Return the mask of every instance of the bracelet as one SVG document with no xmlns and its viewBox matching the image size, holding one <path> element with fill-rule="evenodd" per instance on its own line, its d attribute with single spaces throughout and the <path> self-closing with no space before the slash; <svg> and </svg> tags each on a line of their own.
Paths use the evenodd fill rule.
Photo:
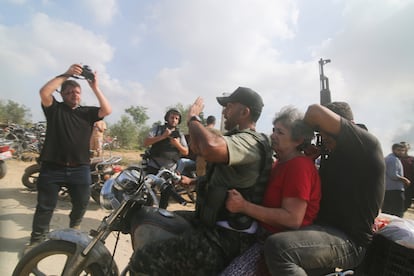
<svg viewBox="0 0 414 276">
<path fill-rule="evenodd" d="M 56 78 L 64 77 L 68 78 L 72 76 L 71 74 L 62 74 L 55 77 Z"/>
<path fill-rule="evenodd" d="M 190 122 L 195 121 L 199 121 L 197 122 L 202 123 L 202 121 L 200 117 L 196 115 L 194 116 L 192 116 L 187 123 L 188 127 L 190 123 Z"/>
</svg>

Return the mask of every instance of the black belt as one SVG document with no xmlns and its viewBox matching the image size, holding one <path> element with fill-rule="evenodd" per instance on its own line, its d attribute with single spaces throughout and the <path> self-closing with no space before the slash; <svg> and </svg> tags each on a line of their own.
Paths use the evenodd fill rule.
<svg viewBox="0 0 414 276">
<path fill-rule="evenodd" d="M 72 162 L 60 162 L 57 161 L 53 162 L 45 162 L 47 165 L 52 166 L 69 167 L 73 168 L 74 167 L 78 167 L 82 165 L 83 164 Z"/>
</svg>

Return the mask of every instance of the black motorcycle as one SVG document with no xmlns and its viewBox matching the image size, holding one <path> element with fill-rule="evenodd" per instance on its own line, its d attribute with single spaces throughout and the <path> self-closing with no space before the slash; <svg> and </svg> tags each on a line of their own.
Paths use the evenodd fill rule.
<svg viewBox="0 0 414 276">
<path fill-rule="evenodd" d="M 188 198 L 190 203 L 195 203 L 196 199 L 196 192 L 195 185 L 187 186 L 181 184 L 180 181 L 175 181 L 170 188 L 176 193 L 180 195 L 184 195 Z M 141 154 L 141 166 L 145 174 L 148 174 L 148 165 L 150 162 L 151 158 L 149 150 L 147 150 Z M 181 174 L 192 178 L 196 177 L 196 172 L 195 163 L 193 167 L 185 167 L 181 173 Z M 167 210 L 169 200 L 168 199 L 169 197 L 167 191 L 164 194 L 165 200 L 162 196 L 159 207 Z M 171 167 L 167 168 L 161 168 L 160 170 L 166 169 L 172 171 L 176 171 L 178 162 Z M 170 195 L 174 198 L 174 193 Z"/>
<path fill-rule="evenodd" d="M 99 227 L 95 230 L 91 230 L 89 235 L 73 229 L 56 230 L 49 233 L 47 240 L 32 249 L 21 258 L 14 270 L 13 276 L 40 275 L 61 275 L 65 276 L 82 275 L 109 275 L 114 276 L 131 274 L 128 266 L 124 268 L 120 275 L 112 254 L 108 250 L 105 245 L 105 241 L 112 232 L 120 232 L 131 235 L 134 251 L 139 250 L 146 244 L 155 240 L 162 240 L 170 238 L 185 231 L 190 227 L 187 221 L 174 213 L 157 207 L 158 201 L 153 189 L 158 189 L 162 192 L 170 187 L 180 176 L 167 169 L 161 170 L 155 175 L 145 175 L 141 167 L 132 166 L 121 172 L 117 177 L 107 180 L 101 192 L 101 198 L 100 202 L 102 207 L 112 211 L 109 215 L 104 217 Z M 185 200 L 179 195 L 175 193 L 174 198 L 179 199 L 180 203 L 185 204 Z"/>
</svg>

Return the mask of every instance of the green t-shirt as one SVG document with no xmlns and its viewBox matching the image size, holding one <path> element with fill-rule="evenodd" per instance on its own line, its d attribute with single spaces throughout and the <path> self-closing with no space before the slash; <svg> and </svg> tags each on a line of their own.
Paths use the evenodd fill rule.
<svg viewBox="0 0 414 276">
<path fill-rule="evenodd" d="M 236 188 L 247 188 L 255 184 L 260 172 L 261 164 L 261 154 L 260 143 L 249 133 L 242 132 L 229 136 L 223 136 L 227 144 L 229 155 L 229 164 L 215 164 L 214 170 L 209 181 L 211 183 L 215 183 L 215 186 L 225 186 L 229 189 Z"/>
<path fill-rule="evenodd" d="M 219 164 L 221 163 L 210 164 L 205 179 L 197 184 L 197 197 L 196 212 L 201 220 L 208 226 L 214 226 L 218 220 L 227 220 L 231 216 L 237 219 L 234 215 L 230 215 L 225 207 L 225 200 L 229 189 L 236 188 L 247 199 L 256 203 L 261 202 L 271 163 L 271 155 L 264 151 L 271 151 L 270 145 L 268 139 L 263 141 L 263 135 L 247 130 L 240 131 L 235 129 L 235 133 L 224 136 L 227 144 L 229 155 L 229 160 L 228 164 Z M 243 219 L 244 216 L 237 216 Z M 251 223 L 246 220 L 247 224 Z"/>
</svg>

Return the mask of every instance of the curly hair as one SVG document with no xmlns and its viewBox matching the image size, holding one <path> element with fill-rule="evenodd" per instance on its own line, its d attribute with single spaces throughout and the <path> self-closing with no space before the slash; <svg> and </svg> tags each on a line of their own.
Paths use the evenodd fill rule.
<svg viewBox="0 0 414 276">
<path fill-rule="evenodd" d="M 278 113 L 277 112 L 273 121 L 273 125 L 278 122 L 287 128 L 291 130 L 291 136 L 293 141 L 298 141 L 303 139 L 303 143 L 298 146 L 298 150 L 303 150 L 310 145 L 312 140 L 314 137 L 314 132 L 312 128 L 307 124 L 303 120 L 304 116 L 302 112 L 301 112 L 296 108 L 292 106 L 286 106 L 281 109 Z"/>
</svg>

